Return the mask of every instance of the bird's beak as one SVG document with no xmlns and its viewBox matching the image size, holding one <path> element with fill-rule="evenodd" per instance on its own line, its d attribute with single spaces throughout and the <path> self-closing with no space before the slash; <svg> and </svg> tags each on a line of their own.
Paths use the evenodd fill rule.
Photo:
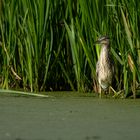
<svg viewBox="0 0 140 140">
<path fill-rule="evenodd" d="M 94 45 L 99 44 L 100 44 L 100 41 L 98 40 L 94 42 Z"/>
</svg>

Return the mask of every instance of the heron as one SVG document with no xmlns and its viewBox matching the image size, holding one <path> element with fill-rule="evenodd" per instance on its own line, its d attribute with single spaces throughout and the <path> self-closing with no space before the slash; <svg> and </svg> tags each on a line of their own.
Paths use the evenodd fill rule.
<svg viewBox="0 0 140 140">
<path fill-rule="evenodd" d="M 112 85 L 112 83 L 114 72 L 114 66 L 110 53 L 110 44 L 109 40 L 110 41 L 108 36 L 103 36 L 101 37 L 94 43 L 102 45 L 101 46 L 101 50 L 100 55 L 98 61 L 96 65 L 96 74 L 99 86 L 99 92 L 101 98 L 102 90 L 106 93 L 111 85 Z"/>
</svg>

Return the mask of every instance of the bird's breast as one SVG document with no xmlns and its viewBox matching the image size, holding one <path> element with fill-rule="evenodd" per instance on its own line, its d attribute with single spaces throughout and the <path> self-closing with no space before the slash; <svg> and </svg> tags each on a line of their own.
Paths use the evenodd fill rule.
<svg viewBox="0 0 140 140">
<path fill-rule="evenodd" d="M 99 66 L 98 71 L 98 79 L 99 83 L 103 89 L 109 88 L 107 87 L 110 86 L 112 81 L 113 74 L 112 70 L 112 66 L 110 62 L 109 55 L 110 54 L 108 54 L 104 51 L 102 51 L 99 59 L 99 63 L 98 68 Z"/>
</svg>

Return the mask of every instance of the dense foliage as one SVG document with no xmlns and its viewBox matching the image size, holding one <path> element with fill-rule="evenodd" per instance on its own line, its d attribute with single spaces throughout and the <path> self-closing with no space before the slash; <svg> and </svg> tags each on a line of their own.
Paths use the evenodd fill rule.
<svg viewBox="0 0 140 140">
<path fill-rule="evenodd" d="M 94 41 L 101 35 L 108 35 L 111 39 L 111 46 L 112 58 L 114 59 L 115 69 L 116 70 L 114 84 L 115 85 L 114 89 L 119 93 L 126 96 L 129 94 L 135 97 L 138 92 L 140 80 L 140 72 L 139 68 L 140 64 L 140 52 L 139 43 L 140 37 L 139 33 L 140 31 L 139 27 L 140 19 L 140 5 L 138 0 L 81 0 L 0 0 L 0 11 L 1 15 L 0 20 L 0 87 L 8 89 L 9 88 L 17 89 L 22 88 L 25 90 L 35 91 L 58 90 L 75 90 L 85 92 L 96 90 L 96 73 L 95 75 L 96 64 L 100 51 L 100 47 L 94 45 Z"/>
</svg>

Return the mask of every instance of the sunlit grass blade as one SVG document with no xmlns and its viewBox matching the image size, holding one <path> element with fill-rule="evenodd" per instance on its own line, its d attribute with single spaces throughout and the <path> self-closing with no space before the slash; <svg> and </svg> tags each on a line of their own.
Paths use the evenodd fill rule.
<svg viewBox="0 0 140 140">
<path fill-rule="evenodd" d="M 20 96 L 21 95 L 29 96 L 40 97 L 47 98 L 51 96 L 47 95 L 41 94 L 26 92 L 14 90 L 8 90 L 0 89 L 0 93 L 7 93 L 12 94 L 16 94 Z"/>
<path fill-rule="evenodd" d="M 129 28 L 129 24 L 127 19 L 126 18 L 122 9 L 121 7 L 121 9 L 122 17 L 124 25 L 125 31 L 126 31 L 127 39 L 131 48 L 132 52 L 133 54 L 134 52 L 134 47 L 132 41 L 132 36 Z"/>
</svg>

